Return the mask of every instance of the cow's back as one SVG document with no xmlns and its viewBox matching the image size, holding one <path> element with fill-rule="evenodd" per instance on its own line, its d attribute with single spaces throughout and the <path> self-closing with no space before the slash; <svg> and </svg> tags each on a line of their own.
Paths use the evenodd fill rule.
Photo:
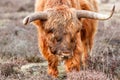
<svg viewBox="0 0 120 80">
<path fill-rule="evenodd" d="M 67 5 L 72 8 L 81 9 L 87 10 L 96 11 L 98 10 L 97 5 L 97 4 L 96 0 L 60 0 L 62 1 Z M 35 5 L 35 11 L 43 11 L 44 9 L 51 8 L 51 7 L 56 6 L 57 1 L 61 1 L 59 0 L 36 0 Z"/>
</svg>

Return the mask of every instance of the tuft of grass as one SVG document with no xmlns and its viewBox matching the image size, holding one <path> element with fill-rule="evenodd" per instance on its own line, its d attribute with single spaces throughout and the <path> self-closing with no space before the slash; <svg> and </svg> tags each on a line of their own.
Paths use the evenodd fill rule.
<svg viewBox="0 0 120 80">
<path fill-rule="evenodd" d="M 67 80 L 119 80 L 117 79 L 113 79 L 112 77 L 108 77 L 107 75 L 102 72 L 97 71 L 93 70 L 83 70 L 78 72 L 74 71 L 70 73 L 68 73 L 67 78 Z"/>
<path fill-rule="evenodd" d="M 5 64 L 1 64 L 0 69 L 0 74 L 3 76 L 7 77 L 13 74 L 17 74 L 19 72 L 16 70 L 14 70 L 18 68 L 19 67 L 15 64 L 11 63 L 3 63 Z"/>
</svg>

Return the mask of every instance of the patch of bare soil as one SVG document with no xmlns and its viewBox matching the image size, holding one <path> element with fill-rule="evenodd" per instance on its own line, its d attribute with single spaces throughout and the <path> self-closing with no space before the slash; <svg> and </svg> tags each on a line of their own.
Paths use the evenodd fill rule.
<svg viewBox="0 0 120 80">
<path fill-rule="evenodd" d="M 0 80 L 55 80 L 47 74 L 47 64 L 39 52 L 37 42 L 37 32 L 36 28 L 32 25 L 24 26 L 22 23 L 22 19 L 27 15 L 33 12 L 34 4 L 34 0 L 1 0 L 0 3 L 0 54 Z M 85 78 L 85 80 L 105 80 L 109 79 L 114 80 L 120 79 L 120 44 L 120 19 L 119 21 L 120 15 L 120 9 L 119 7 L 120 3 L 117 1 L 120 1 L 120 0 L 117 0 L 116 6 L 116 10 L 114 16 L 110 20 L 104 21 L 100 21 L 99 23 L 98 30 L 95 41 L 94 47 L 91 53 L 90 52 L 90 57 L 88 60 L 88 67 L 84 70 L 83 68 L 81 72 L 75 72 L 67 74 L 65 74 L 65 69 L 63 65 L 59 66 L 60 75 L 58 80 L 66 80 L 64 79 L 70 80 L 74 80 L 81 79 Z M 111 0 L 109 0 L 110 3 L 100 3 L 100 13 L 105 13 L 109 14 L 110 11 L 115 1 Z"/>
</svg>

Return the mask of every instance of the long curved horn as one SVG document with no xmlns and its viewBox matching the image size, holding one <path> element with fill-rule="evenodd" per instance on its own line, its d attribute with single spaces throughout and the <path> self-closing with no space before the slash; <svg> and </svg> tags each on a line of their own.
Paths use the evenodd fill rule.
<svg viewBox="0 0 120 80">
<path fill-rule="evenodd" d="M 105 15 L 98 13 L 90 11 L 82 10 L 77 10 L 77 17 L 80 18 L 86 18 L 93 19 L 102 20 L 106 20 L 112 17 L 115 10 L 115 5 L 114 5 L 110 15 Z"/>
<path fill-rule="evenodd" d="M 36 12 L 34 13 L 33 13 L 29 15 L 23 19 L 23 24 L 26 25 L 31 22 L 37 20 L 47 20 L 47 16 L 48 18 L 47 13 L 48 12 Z"/>
</svg>

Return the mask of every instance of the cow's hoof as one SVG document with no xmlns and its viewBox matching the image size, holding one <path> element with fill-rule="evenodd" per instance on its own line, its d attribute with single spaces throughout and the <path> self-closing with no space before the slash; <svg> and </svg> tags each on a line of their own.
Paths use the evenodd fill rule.
<svg viewBox="0 0 120 80">
<path fill-rule="evenodd" d="M 48 71 L 49 72 L 47 73 L 55 78 L 59 77 L 58 76 L 58 70 L 53 69 L 49 69 Z"/>
</svg>

